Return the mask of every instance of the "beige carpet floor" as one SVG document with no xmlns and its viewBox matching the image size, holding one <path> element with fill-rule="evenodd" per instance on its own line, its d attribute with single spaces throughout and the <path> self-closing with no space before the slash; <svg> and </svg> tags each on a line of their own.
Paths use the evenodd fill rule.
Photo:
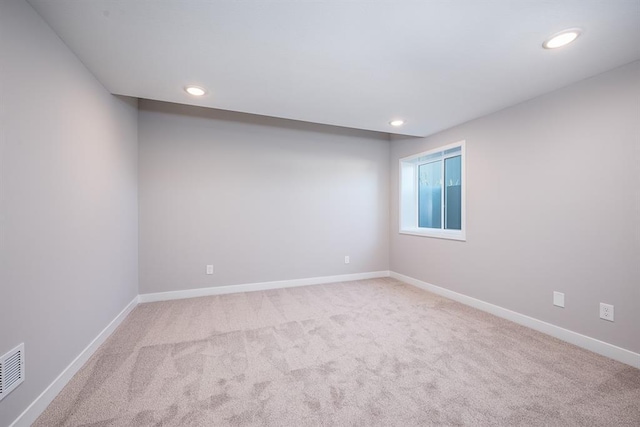
<svg viewBox="0 0 640 427">
<path fill-rule="evenodd" d="M 390 279 L 360 281 L 144 304 L 137 307 L 36 421 L 35 426 L 378 426 L 449 425 L 640 426 L 640 371 L 496 317 Z"/>
</svg>

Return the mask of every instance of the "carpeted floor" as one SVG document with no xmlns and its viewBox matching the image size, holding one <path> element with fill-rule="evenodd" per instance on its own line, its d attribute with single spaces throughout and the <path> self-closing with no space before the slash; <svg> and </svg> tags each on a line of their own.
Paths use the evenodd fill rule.
<svg viewBox="0 0 640 427">
<path fill-rule="evenodd" d="M 390 279 L 370 280 L 145 304 L 138 306 L 37 420 L 35 426 L 226 426 L 359 426 L 480 425 L 609 426 L 640 425 L 640 371 L 496 317 Z"/>
</svg>

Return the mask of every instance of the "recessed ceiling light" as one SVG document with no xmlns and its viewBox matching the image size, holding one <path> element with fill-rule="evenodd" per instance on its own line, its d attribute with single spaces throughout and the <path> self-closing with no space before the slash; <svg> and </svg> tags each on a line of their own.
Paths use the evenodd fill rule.
<svg viewBox="0 0 640 427">
<path fill-rule="evenodd" d="M 390 125 L 395 127 L 399 127 L 403 125 L 405 123 L 404 120 L 398 119 L 397 119 L 389 122 Z"/>
<path fill-rule="evenodd" d="M 581 29 L 577 28 L 570 28 L 572 29 L 567 29 L 555 34 L 545 41 L 542 46 L 546 49 L 553 49 L 561 47 L 566 45 L 576 40 L 581 33 Z"/>
<path fill-rule="evenodd" d="M 190 85 L 185 87 L 185 91 L 189 94 L 195 96 L 202 96 L 206 94 L 206 90 L 202 88 L 197 86 Z"/>
</svg>

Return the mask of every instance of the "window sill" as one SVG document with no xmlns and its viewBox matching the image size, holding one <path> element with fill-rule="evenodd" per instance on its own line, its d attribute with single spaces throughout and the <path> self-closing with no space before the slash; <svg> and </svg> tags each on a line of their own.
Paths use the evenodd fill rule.
<svg viewBox="0 0 640 427">
<path fill-rule="evenodd" d="M 418 236 L 460 241 L 466 241 L 466 237 L 464 232 L 460 231 L 433 230 L 423 229 L 413 228 L 415 229 L 400 229 L 399 232 L 401 234 L 413 235 Z"/>
</svg>

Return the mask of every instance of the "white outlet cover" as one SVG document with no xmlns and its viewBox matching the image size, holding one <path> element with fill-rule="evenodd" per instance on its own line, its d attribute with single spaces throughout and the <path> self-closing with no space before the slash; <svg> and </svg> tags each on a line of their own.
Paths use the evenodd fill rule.
<svg viewBox="0 0 640 427">
<path fill-rule="evenodd" d="M 206 270 L 206 274 L 208 275 L 212 275 L 213 273 L 213 265 L 207 265 Z"/>
<path fill-rule="evenodd" d="M 565 297 L 564 293 L 554 291 L 553 294 L 553 304 L 556 306 L 564 308 L 565 306 Z"/>
<path fill-rule="evenodd" d="M 350 258 L 349 256 L 345 256 L 344 260 L 345 264 L 349 264 L 350 262 Z"/>
<path fill-rule="evenodd" d="M 600 303 L 600 318 L 609 321 L 613 322 L 614 320 L 614 306 L 610 304 Z"/>
</svg>

